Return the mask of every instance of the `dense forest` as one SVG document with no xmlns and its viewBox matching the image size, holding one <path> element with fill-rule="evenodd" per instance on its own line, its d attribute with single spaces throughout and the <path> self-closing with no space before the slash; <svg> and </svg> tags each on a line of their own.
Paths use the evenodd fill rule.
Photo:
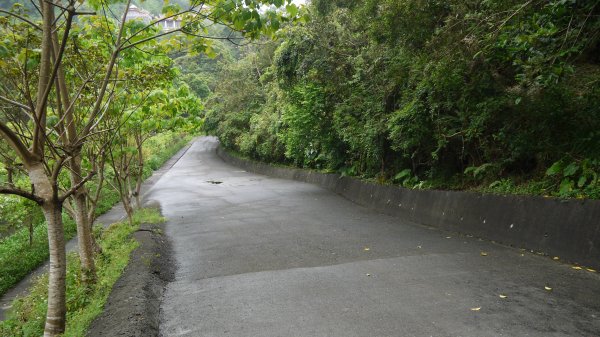
<svg viewBox="0 0 600 337">
<path fill-rule="evenodd" d="M 413 188 L 471 189 L 500 193 L 518 193 L 573 197 L 600 198 L 600 10 L 597 1 L 556 0 L 536 1 L 314 0 L 309 5 L 311 21 L 307 24 L 285 28 L 276 42 L 266 42 L 247 47 L 242 57 L 233 62 L 221 62 L 223 71 L 217 74 L 216 87 L 207 104 L 206 129 L 218 136 L 226 147 L 255 159 L 335 172 Z"/>
</svg>

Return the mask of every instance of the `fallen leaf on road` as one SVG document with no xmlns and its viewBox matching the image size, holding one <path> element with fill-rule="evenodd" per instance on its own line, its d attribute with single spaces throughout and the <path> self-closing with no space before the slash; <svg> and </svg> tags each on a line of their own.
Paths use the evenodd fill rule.
<svg viewBox="0 0 600 337">
<path fill-rule="evenodd" d="M 364 251 L 370 251 L 370 248 L 366 247 L 365 246 Z"/>
<path fill-rule="evenodd" d="M 448 236 L 447 235 L 446 239 L 450 239 L 452 237 Z"/>
<path fill-rule="evenodd" d="M 478 311 L 482 308 L 481 307 L 477 307 L 475 308 L 471 308 L 471 311 Z"/>
<path fill-rule="evenodd" d="M 557 256 L 553 257 L 553 260 L 557 260 L 561 259 Z"/>
<path fill-rule="evenodd" d="M 552 288 L 547 286 L 545 286 L 544 289 L 548 291 L 552 291 Z"/>
<path fill-rule="evenodd" d="M 507 296 L 502 294 L 500 294 L 499 297 L 503 299 L 507 298 Z"/>
<path fill-rule="evenodd" d="M 483 256 L 488 256 L 488 253 L 486 252 L 481 252 L 480 255 Z"/>
<path fill-rule="evenodd" d="M 590 272 L 594 272 L 594 273 L 597 271 L 591 268 L 587 268 L 586 270 Z"/>
<path fill-rule="evenodd" d="M 578 266 L 573 266 L 572 269 L 579 270 L 581 270 L 583 268 Z"/>
<path fill-rule="evenodd" d="M 366 276 L 370 277 L 372 275 L 369 273 L 367 273 Z"/>
<path fill-rule="evenodd" d="M 419 249 L 421 249 L 423 247 L 419 245 L 419 246 L 416 247 Z"/>
</svg>

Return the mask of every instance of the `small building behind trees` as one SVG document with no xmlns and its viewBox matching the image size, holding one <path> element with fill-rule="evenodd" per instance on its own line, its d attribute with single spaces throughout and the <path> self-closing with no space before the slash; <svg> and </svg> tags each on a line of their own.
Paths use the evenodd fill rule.
<svg viewBox="0 0 600 337">
<path fill-rule="evenodd" d="M 154 16 L 148 11 L 142 8 L 140 8 L 132 4 L 129 8 L 129 10 L 126 17 L 126 21 L 135 20 L 139 20 L 147 24 L 153 21 L 163 20 L 156 24 L 161 28 L 162 31 L 170 31 L 181 28 L 181 20 L 174 18 L 164 18 L 164 16 Z"/>
</svg>

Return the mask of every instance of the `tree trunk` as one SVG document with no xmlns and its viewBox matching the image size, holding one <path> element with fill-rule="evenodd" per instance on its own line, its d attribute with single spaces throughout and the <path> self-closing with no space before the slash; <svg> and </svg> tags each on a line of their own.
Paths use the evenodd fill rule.
<svg viewBox="0 0 600 337">
<path fill-rule="evenodd" d="M 26 221 L 27 221 L 29 232 L 29 246 L 31 247 L 33 243 L 33 230 L 34 232 L 33 224 L 33 220 L 31 216 L 29 216 Z"/>
<path fill-rule="evenodd" d="M 141 188 L 143 180 L 144 163 L 143 148 L 142 149 L 143 143 L 141 135 L 136 135 L 137 158 L 138 162 L 138 174 L 136 178 L 135 196 L 137 209 L 141 209 Z"/>
<path fill-rule="evenodd" d="M 129 224 L 133 226 L 133 212 L 134 212 L 132 204 L 132 195 L 130 178 L 129 173 L 128 175 L 124 180 L 124 184 L 126 187 L 126 189 L 122 195 L 123 204 L 127 214 L 129 222 Z"/>
<path fill-rule="evenodd" d="M 97 242 L 93 234 L 93 226 L 96 219 L 97 218 L 96 213 L 98 202 L 102 194 L 102 189 L 104 185 L 105 177 L 104 175 L 105 161 L 106 160 L 104 154 L 102 153 L 99 158 L 95 158 L 95 161 L 93 165 L 94 170 L 97 172 L 98 179 L 97 183 L 96 190 L 92 195 L 88 194 L 89 205 L 87 208 L 87 222 L 89 225 L 92 233 L 91 237 L 92 243 L 92 247 L 95 254 L 98 254 L 102 252 L 102 250 L 100 246 Z M 93 156 L 87 156 L 91 158 Z"/>
<path fill-rule="evenodd" d="M 92 224 L 89 223 L 87 202 L 84 187 L 82 187 L 73 194 L 75 213 L 75 220 L 77 229 L 78 247 L 83 279 L 82 281 L 86 284 L 94 283 L 96 279 L 96 273 L 94 259 L 94 244 L 92 234 Z M 74 186 L 80 183 L 82 179 L 81 164 L 81 155 L 75 155 L 70 162 L 71 174 L 71 184 Z"/>
<path fill-rule="evenodd" d="M 48 292 L 48 307 L 44 332 L 44 337 L 58 336 L 65 331 L 66 315 L 66 256 L 64 236 L 64 231 L 62 219 L 62 206 L 58 200 L 54 200 L 43 206 L 43 212 L 48 225 L 49 250 L 50 258 Z"/>
<path fill-rule="evenodd" d="M 76 228 L 77 226 L 78 247 L 83 278 L 83 282 L 86 284 L 94 283 L 96 279 L 96 273 L 94 259 L 94 244 L 92 234 L 92 225 L 88 220 L 88 210 L 85 189 L 83 186 L 73 194 Z M 73 114 L 73 107 L 72 107 L 63 67 L 59 65 L 57 71 L 56 84 L 57 82 L 57 97 L 59 101 L 59 105 L 62 104 L 65 126 L 66 133 L 62 132 L 63 142 L 74 146 L 77 142 L 77 132 Z M 75 149 L 73 157 L 69 161 L 70 169 L 70 178 L 72 186 L 75 186 L 82 181 L 81 156 L 81 145 Z M 52 35 L 53 53 L 55 63 L 59 49 L 58 34 L 55 30 Z"/>
<path fill-rule="evenodd" d="M 57 191 L 53 186 L 44 169 L 44 165 L 38 162 L 33 164 L 28 167 L 28 172 L 32 183 L 35 187 L 37 193 L 44 201 L 42 205 L 42 210 L 47 223 L 49 248 L 49 263 L 48 298 L 47 303 L 48 307 L 44 335 L 46 337 L 58 336 L 64 332 L 66 319 L 66 257 L 64 231 L 62 217 L 62 204 L 57 195 Z"/>
<path fill-rule="evenodd" d="M 131 204 L 131 198 L 128 197 L 123 195 L 121 199 L 122 199 L 122 203 L 125 210 L 126 214 L 128 218 L 128 221 L 131 226 L 133 226 L 133 208 Z M 123 194 L 127 193 L 128 192 L 124 192 Z"/>
</svg>

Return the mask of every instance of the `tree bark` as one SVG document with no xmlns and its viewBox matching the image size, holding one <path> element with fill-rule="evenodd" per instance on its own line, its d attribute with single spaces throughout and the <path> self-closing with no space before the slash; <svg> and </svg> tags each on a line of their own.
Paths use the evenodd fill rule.
<svg viewBox="0 0 600 337">
<path fill-rule="evenodd" d="M 135 195 L 136 201 L 136 205 L 137 209 L 141 209 L 142 205 L 141 204 L 141 188 L 143 181 L 144 164 L 143 147 L 143 140 L 141 135 L 137 135 L 135 136 L 137 151 L 138 169 L 138 173 L 136 179 Z"/>
<path fill-rule="evenodd" d="M 28 228 L 29 232 L 29 246 L 31 247 L 33 243 L 33 230 L 34 232 L 33 224 L 33 220 L 31 216 L 29 216 L 26 221 L 27 221 Z"/>
<path fill-rule="evenodd" d="M 87 284 L 93 284 L 96 280 L 96 272 L 94 258 L 94 244 L 92 234 L 92 224 L 89 223 L 87 202 L 84 186 L 76 191 L 73 195 L 76 227 L 77 227 L 78 248 L 83 278 L 82 281 Z M 71 184 L 74 186 L 81 182 L 81 157 L 78 155 L 70 161 L 71 173 Z"/>
<path fill-rule="evenodd" d="M 129 224 L 133 226 L 133 212 L 134 212 L 132 204 L 132 198 L 131 183 L 131 179 L 129 173 L 127 173 L 127 176 L 124 181 L 124 185 L 128 189 L 124 190 L 123 197 L 123 204 L 125 208 L 128 217 L 129 223 Z"/>
<path fill-rule="evenodd" d="M 56 190 L 53 186 L 44 169 L 44 165 L 40 162 L 28 165 L 28 171 L 30 179 L 36 190 L 36 192 L 43 200 L 42 209 L 47 225 L 49 248 L 49 263 L 48 298 L 47 302 L 48 306 L 44 335 L 46 337 L 57 336 L 63 333 L 65 328 L 66 314 L 66 304 L 65 300 L 66 286 L 66 254 L 65 247 L 64 230 L 62 218 L 62 203 L 59 199 Z"/>
<path fill-rule="evenodd" d="M 53 200 L 43 205 L 43 212 L 47 222 L 48 227 L 49 249 L 49 260 L 50 264 L 49 269 L 48 292 L 48 305 L 44 333 L 44 337 L 52 337 L 61 335 L 65 331 L 66 317 L 66 256 L 64 236 L 64 231 L 62 219 L 62 207 L 60 202 L 53 198 Z"/>
<path fill-rule="evenodd" d="M 54 4 L 48 1 L 39 0 L 42 17 L 42 37 L 38 86 L 34 120 L 33 138 L 31 148 L 31 153 L 20 154 L 27 169 L 31 182 L 34 186 L 36 193 L 41 199 L 42 210 L 47 221 L 50 262 L 48 291 L 47 312 L 44 334 L 45 337 L 52 337 L 60 335 L 64 332 L 66 320 L 66 285 L 65 281 L 66 275 L 66 257 L 62 216 L 62 202 L 58 197 L 57 185 L 45 171 L 43 162 L 44 158 L 44 147 L 46 140 L 46 122 L 48 97 L 52 83 L 52 67 L 51 62 L 53 50 L 52 37 L 54 22 Z M 14 145 L 17 150 L 21 150 L 20 146 Z"/>
</svg>

